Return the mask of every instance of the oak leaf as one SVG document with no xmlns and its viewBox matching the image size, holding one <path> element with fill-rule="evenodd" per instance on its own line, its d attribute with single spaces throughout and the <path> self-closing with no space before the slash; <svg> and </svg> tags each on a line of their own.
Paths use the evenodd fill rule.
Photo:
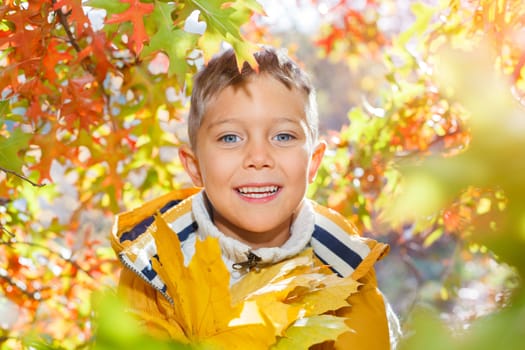
<svg viewBox="0 0 525 350">
<path fill-rule="evenodd" d="M 53 9 L 56 11 L 62 11 L 67 14 L 68 19 L 70 22 L 75 24 L 75 30 L 78 36 L 80 35 L 90 28 L 88 16 L 86 15 L 83 3 L 85 1 L 79 0 L 57 0 L 53 5 Z"/>
<path fill-rule="evenodd" d="M 168 76 L 176 75 L 180 86 L 183 86 L 189 67 L 186 61 L 188 53 L 197 46 L 198 35 L 190 33 L 178 28 L 174 27 L 171 15 L 173 5 L 161 2 L 156 5 L 151 17 L 158 25 L 156 32 L 151 37 L 148 45 L 146 45 L 140 56 L 145 56 L 157 52 L 162 51 L 168 56 L 169 60 Z"/>
<path fill-rule="evenodd" d="M 246 0 L 238 2 L 234 4 L 228 1 L 220 0 L 203 1 L 189 0 L 185 5 L 179 17 L 187 19 L 192 12 L 198 10 L 201 18 L 206 24 L 206 29 L 199 41 L 199 46 L 203 51 L 205 60 L 208 61 L 219 49 L 221 44 L 224 40 L 230 43 L 235 51 L 238 58 L 238 65 L 240 69 L 245 61 L 255 68 L 257 67 L 257 63 L 253 55 L 257 48 L 254 44 L 245 41 L 241 33 L 240 29 L 243 24 L 249 21 L 250 17 L 253 13 L 263 13 L 263 9 L 261 5 L 253 0 Z"/>
<path fill-rule="evenodd" d="M 154 5 L 141 2 L 140 0 L 121 0 L 122 3 L 128 3 L 129 7 L 124 12 L 116 14 L 117 13 L 112 14 L 106 21 L 107 24 L 127 22 L 128 21 L 133 24 L 133 31 L 130 37 L 130 43 L 137 54 L 141 53 L 144 43 L 150 38 L 146 32 L 144 24 L 144 16 L 148 15 L 154 10 Z"/>
<path fill-rule="evenodd" d="M 20 128 L 15 128 L 7 138 L 1 135 L 0 136 L 0 167 L 13 171 L 18 172 L 22 169 L 23 164 L 23 160 L 20 155 L 29 147 L 29 140 L 31 139 L 31 135 L 23 132 Z"/>
</svg>

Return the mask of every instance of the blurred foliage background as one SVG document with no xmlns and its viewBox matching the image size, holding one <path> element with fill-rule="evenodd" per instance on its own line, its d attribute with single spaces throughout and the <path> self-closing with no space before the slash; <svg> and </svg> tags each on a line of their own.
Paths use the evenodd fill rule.
<svg viewBox="0 0 525 350">
<path fill-rule="evenodd" d="M 232 45 L 240 59 L 254 63 L 250 54 L 257 43 L 283 47 L 310 72 L 318 91 L 322 136 L 329 144 L 329 151 L 309 196 L 343 213 L 367 235 L 391 245 L 391 255 L 377 266 L 380 285 L 400 317 L 406 336 L 402 349 L 518 349 L 525 330 L 524 294 L 520 282 L 524 272 L 525 190 L 522 179 L 525 168 L 524 66 L 525 62 L 525 6 L 521 0 L 471 0 L 423 1 L 381 0 L 198 1 L 128 0 L 3 0 L 0 9 L 0 339 L 1 348 L 109 348 L 122 347 L 160 348 L 174 345 L 155 343 L 123 329 L 134 329 L 133 321 L 120 314 L 113 298 L 93 299 L 93 291 L 115 288 L 119 267 L 107 241 L 113 215 L 167 191 L 191 185 L 177 159 L 177 146 L 186 141 L 185 118 L 193 73 L 223 45 Z"/>
</svg>

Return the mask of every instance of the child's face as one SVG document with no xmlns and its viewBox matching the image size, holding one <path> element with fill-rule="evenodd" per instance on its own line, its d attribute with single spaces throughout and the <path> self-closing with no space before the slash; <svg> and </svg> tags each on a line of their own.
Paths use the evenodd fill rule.
<svg viewBox="0 0 525 350">
<path fill-rule="evenodd" d="M 305 110 L 307 99 L 304 93 L 295 88 L 288 89 L 284 84 L 265 74 L 251 78 L 246 82 L 236 86 L 229 86 L 219 93 L 208 105 L 197 135 L 196 149 L 183 148 L 180 152 L 181 159 L 195 185 L 203 187 L 213 207 L 213 219 L 216 226 L 225 234 L 241 240 L 255 248 L 265 246 L 279 246 L 287 240 L 291 222 L 305 195 L 308 183 L 314 178 L 324 153 L 325 143 L 313 145 L 307 125 Z"/>
</svg>

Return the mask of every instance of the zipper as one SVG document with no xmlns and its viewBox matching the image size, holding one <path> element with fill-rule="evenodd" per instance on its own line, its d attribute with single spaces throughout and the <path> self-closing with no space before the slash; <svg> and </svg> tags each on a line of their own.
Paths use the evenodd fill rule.
<svg viewBox="0 0 525 350">
<path fill-rule="evenodd" d="M 239 271 L 245 270 L 250 271 L 254 270 L 259 273 L 260 267 L 260 263 L 262 259 L 262 258 L 253 253 L 252 251 L 248 251 L 246 254 L 247 256 L 247 260 L 242 262 L 232 264 L 232 269 Z"/>
<path fill-rule="evenodd" d="M 174 303 L 172 298 L 165 292 L 161 289 L 156 286 L 153 282 L 143 276 L 141 272 L 137 269 L 136 270 L 135 266 L 130 263 L 125 258 L 125 254 L 121 252 L 118 256 L 120 261 L 124 266 L 126 268 L 130 270 L 140 277 L 142 279 L 145 281 L 152 287 L 156 290 L 160 292 L 168 301 L 172 306 Z"/>
</svg>

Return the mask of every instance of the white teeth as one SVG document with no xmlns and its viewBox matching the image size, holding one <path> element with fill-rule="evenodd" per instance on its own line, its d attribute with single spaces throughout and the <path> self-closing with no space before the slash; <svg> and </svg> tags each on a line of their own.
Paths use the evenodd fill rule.
<svg viewBox="0 0 525 350">
<path fill-rule="evenodd" d="M 241 187 L 237 189 L 238 191 L 239 192 L 245 196 L 252 198 L 263 198 L 270 195 L 274 194 L 278 190 L 279 186 L 271 186 L 253 187 L 249 186 L 251 187 Z"/>
</svg>

